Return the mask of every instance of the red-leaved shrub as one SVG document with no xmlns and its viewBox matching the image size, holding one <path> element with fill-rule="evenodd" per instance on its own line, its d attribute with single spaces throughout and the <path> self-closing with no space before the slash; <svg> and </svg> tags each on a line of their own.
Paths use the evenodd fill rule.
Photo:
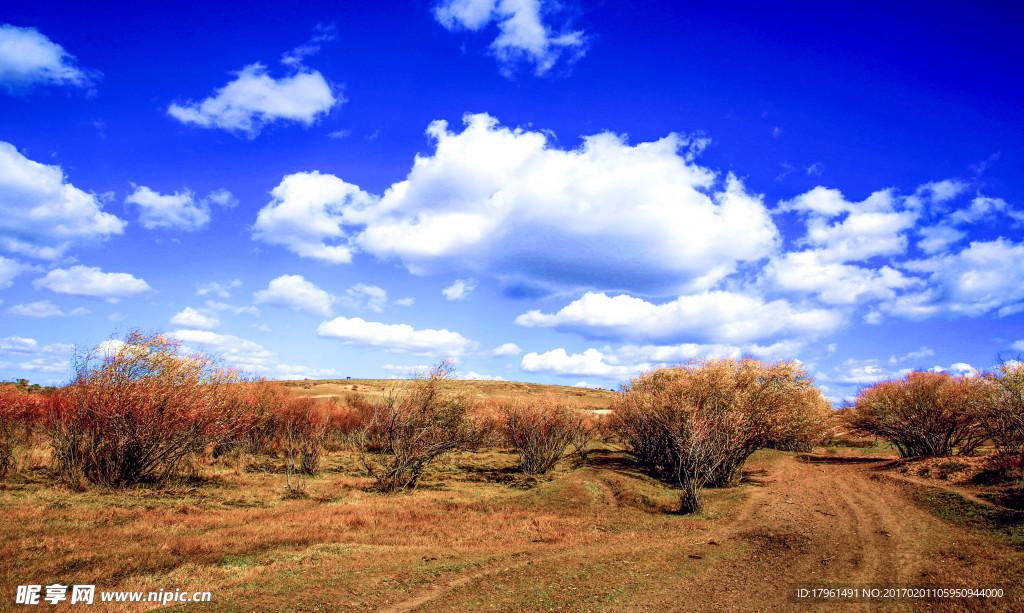
<svg viewBox="0 0 1024 613">
<path fill-rule="evenodd" d="M 182 352 L 179 343 L 164 336 L 133 331 L 128 334 L 123 343 L 109 343 L 84 356 L 71 383 L 50 397 L 46 420 L 58 472 L 64 480 L 79 487 L 83 480 L 112 487 L 132 485 L 145 480 L 165 480 L 178 476 L 186 459 L 210 444 L 233 439 L 239 426 L 236 413 L 237 405 L 230 385 L 240 379 L 235 372 L 221 368 L 206 356 Z"/>
</svg>

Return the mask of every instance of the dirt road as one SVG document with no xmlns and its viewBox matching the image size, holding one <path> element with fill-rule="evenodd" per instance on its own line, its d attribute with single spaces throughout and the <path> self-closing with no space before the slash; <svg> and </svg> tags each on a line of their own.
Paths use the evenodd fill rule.
<svg viewBox="0 0 1024 613">
<path fill-rule="evenodd" d="M 697 539 L 692 529 L 651 544 L 609 539 L 539 555 L 510 566 L 501 565 L 440 583 L 387 610 L 391 611 L 492 610 L 522 610 L 522 601 L 513 596 L 516 590 L 545 590 L 551 593 L 550 606 L 527 606 L 536 610 L 623 611 L 832 611 L 907 611 L 1024 610 L 1020 600 L 1021 553 L 987 536 L 946 523 L 913 503 L 904 492 L 905 485 L 880 473 L 877 459 L 840 456 L 788 455 L 748 466 L 742 500 L 728 515 L 714 518 Z M 998 601 L 974 599 L 938 601 L 901 597 L 854 601 L 794 599 L 798 587 L 903 588 L 934 586 L 989 588 L 1017 584 L 1016 594 Z M 590 477 L 600 483 L 613 478 L 607 471 L 588 469 Z M 614 587 L 587 577 L 608 576 L 622 584 Z M 574 589 L 579 598 L 564 597 Z"/>
</svg>

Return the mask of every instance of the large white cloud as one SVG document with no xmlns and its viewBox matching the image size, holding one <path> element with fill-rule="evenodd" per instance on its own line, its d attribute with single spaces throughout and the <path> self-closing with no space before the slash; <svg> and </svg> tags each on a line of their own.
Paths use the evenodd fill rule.
<svg viewBox="0 0 1024 613">
<path fill-rule="evenodd" d="M 824 309 L 798 309 L 782 299 L 767 302 L 755 296 L 725 291 L 712 291 L 681 297 L 665 304 L 654 304 L 639 298 L 625 295 L 609 296 L 603 293 L 587 293 L 552 315 L 533 310 L 516 318 L 516 324 L 532 327 L 547 327 L 578 332 L 586 336 L 621 339 L 666 340 L 694 339 L 730 343 L 755 341 L 782 335 L 814 335 L 833 331 L 844 323 L 841 313 Z"/>
<path fill-rule="evenodd" d="M 776 248 L 778 232 L 760 198 L 747 192 L 737 177 L 722 178 L 693 162 L 693 148 L 703 144 L 674 134 L 657 141 L 630 146 L 624 138 L 607 132 L 587 137 L 577 150 L 553 148 L 544 132 L 502 127 L 489 115 L 467 115 L 465 131 L 453 133 L 444 121 L 433 122 L 427 131 L 437 146 L 433 155 L 417 157 L 408 177 L 377 198 L 329 174 L 301 173 L 285 177 L 273 193 L 275 199 L 258 214 L 254 238 L 287 246 L 300 255 L 335 262 L 347 262 L 356 248 L 383 258 L 400 258 L 414 274 L 445 270 L 486 273 L 517 283 L 643 291 L 710 288 L 742 263 L 770 256 Z"/>
<path fill-rule="evenodd" d="M 435 20 L 450 31 L 464 30 L 479 31 L 491 22 L 497 23 L 499 34 L 489 47 L 499 62 L 504 75 L 511 76 L 519 62 L 533 63 L 537 75 L 547 74 L 563 58 L 566 64 L 572 64 L 584 55 L 587 45 L 587 37 L 582 31 L 571 30 L 565 25 L 554 27 L 545 21 L 559 6 L 558 2 L 550 0 L 442 0 L 434 9 Z"/>
<path fill-rule="evenodd" d="M 31 27 L 23 28 L 8 24 L 0 25 L 0 84 L 10 93 L 24 92 L 37 85 L 64 85 L 82 88 L 90 88 L 101 75 L 98 71 L 77 67 L 75 58 L 60 45 L 55 43 L 36 29 Z"/>
<path fill-rule="evenodd" d="M 993 241 L 974 241 L 966 248 L 954 254 L 946 254 L 902 264 L 908 270 L 926 277 L 927 287 L 917 292 L 907 293 L 888 302 L 883 309 L 893 314 L 913 319 L 924 319 L 935 316 L 978 316 L 994 311 L 1003 317 L 1024 310 L 1024 267 L 1019 265 L 1024 259 L 1024 244 L 1016 243 L 1001 238 Z"/>
<path fill-rule="evenodd" d="M 564 348 L 558 348 L 553 350 L 542 353 L 531 352 L 524 355 L 521 361 L 520 368 L 525 372 L 533 374 L 541 373 L 562 376 L 593 376 L 609 379 L 626 379 L 635 374 L 635 367 L 613 363 L 602 351 L 590 348 L 581 353 L 568 354 Z"/>
<path fill-rule="evenodd" d="M 32 284 L 39 288 L 45 288 L 57 293 L 104 299 L 110 302 L 116 302 L 125 297 L 129 297 L 151 289 L 147 282 L 128 273 L 105 273 L 100 268 L 77 265 L 66 269 L 59 268 L 50 271 L 43 277 L 35 280 Z"/>
<path fill-rule="evenodd" d="M 68 183 L 61 167 L 41 164 L 26 158 L 11 144 L 0 141 L 0 250 L 46 259 L 57 259 L 76 242 L 103 239 L 122 232 L 126 222 L 111 214 L 104 212 L 96 196 L 85 192 Z"/>
<path fill-rule="evenodd" d="M 417 330 L 406 324 L 389 324 L 367 321 L 360 318 L 338 317 L 330 321 L 324 322 L 318 327 L 317 332 L 320 336 L 343 340 L 347 344 L 389 351 L 448 357 L 457 356 L 476 347 L 477 343 L 455 332 L 444 329 L 429 329 Z"/>
<path fill-rule="evenodd" d="M 830 261 L 829 257 L 820 250 L 806 250 L 787 253 L 770 261 L 765 268 L 765 277 L 773 288 L 815 295 L 823 302 L 834 305 L 844 305 L 872 299 L 882 300 L 895 298 L 897 290 L 923 285 L 923 281 L 909 277 L 889 266 L 882 266 L 876 269 Z"/>
<path fill-rule="evenodd" d="M 270 281 L 267 289 L 254 292 L 254 301 L 258 304 L 269 304 L 286 307 L 292 310 L 326 317 L 331 315 L 331 306 L 335 299 L 332 295 L 305 279 L 300 275 L 283 275 Z"/>
<path fill-rule="evenodd" d="M 266 66 L 256 63 L 243 68 L 232 81 L 201 102 L 173 103 L 168 109 L 168 114 L 183 123 L 204 128 L 216 128 L 238 133 L 254 138 L 264 126 L 278 121 L 293 122 L 310 125 L 325 115 L 336 105 L 344 102 L 344 98 L 334 92 L 322 74 L 314 70 L 302 69 L 290 76 L 276 79 L 268 75 Z"/>
</svg>

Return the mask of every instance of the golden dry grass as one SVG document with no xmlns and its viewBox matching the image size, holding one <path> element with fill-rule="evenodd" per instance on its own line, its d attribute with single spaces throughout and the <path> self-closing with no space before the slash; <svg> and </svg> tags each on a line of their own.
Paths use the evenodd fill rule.
<svg viewBox="0 0 1024 613">
<path fill-rule="evenodd" d="M 515 382 L 498 381 L 453 380 L 451 384 L 461 391 L 467 392 L 474 400 L 485 400 L 489 399 L 506 400 L 524 396 L 530 397 L 553 393 L 576 399 L 585 407 L 593 409 L 607 409 L 616 396 L 616 392 L 609 390 Z M 329 397 L 345 397 L 352 394 L 358 394 L 370 399 L 381 396 L 388 389 L 396 385 L 401 384 L 401 380 L 377 379 L 347 379 L 345 380 L 313 380 L 291 381 L 282 383 L 294 393 L 304 396 Z"/>
<path fill-rule="evenodd" d="M 516 457 L 509 453 L 460 454 L 431 474 L 415 492 L 390 496 L 374 493 L 350 452 L 329 454 L 324 471 L 306 482 L 306 498 L 288 498 L 276 458 L 256 458 L 265 470 L 242 471 L 217 463 L 205 468 L 206 476 L 172 489 L 92 490 L 76 493 L 60 486 L 46 468 L 33 469 L 0 489 L 0 549 L 4 594 L 13 594 L 15 585 L 34 583 L 95 584 L 97 589 L 152 590 L 171 588 L 214 592 L 213 610 L 299 608 L 329 601 L 344 610 L 374 610 L 399 599 L 410 590 L 456 572 L 514 561 L 519 558 L 564 551 L 610 539 L 633 543 L 655 543 L 660 536 L 687 527 L 706 527 L 707 518 L 685 518 L 665 513 L 675 505 L 675 494 L 666 487 L 631 471 L 575 467 L 567 457 L 550 477 L 540 480 L 523 478 L 515 474 Z"/>
</svg>

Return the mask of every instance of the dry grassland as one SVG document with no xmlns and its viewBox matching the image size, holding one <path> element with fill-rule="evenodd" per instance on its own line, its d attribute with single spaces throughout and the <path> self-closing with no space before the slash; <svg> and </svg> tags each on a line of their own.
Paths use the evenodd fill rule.
<svg viewBox="0 0 1024 613">
<path fill-rule="evenodd" d="M 678 492 L 638 471 L 618 445 L 598 442 L 584 465 L 568 454 L 551 473 L 537 479 L 517 473 L 517 456 L 506 450 L 456 454 L 429 472 L 416 491 L 392 495 L 378 494 L 352 451 L 339 449 L 325 455 L 322 471 L 304 482 L 304 496 L 286 492 L 282 457 L 234 455 L 197 463 L 194 477 L 172 488 L 73 491 L 59 485 L 51 470 L 37 466 L 0 485 L 0 609 L 11 608 L 17 584 L 95 584 L 98 590 L 181 590 L 213 592 L 213 603 L 177 605 L 169 610 L 257 611 L 696 611 L 727 607 L 736 610 L 965 610 L 966 602 L 920 603 L 897 601 L 842 606 L 794 602 L 788 598 L 797 582 L 824 585 L 941 582 L 1011 586 L 1019 599 L 1024 560 L 1019 522 L 1007 532 L 938 516 L 933 495 L 909 481 L 894 483 L 883 467 L 895 457 L 883 447 L 819 449 L 812 455 L 760 450 L 748 463 L 739 487 L 706 490 L 706 511 L 700 515 L 678 515 Z M 389 381 L 298 381 L 290 388 L 303 395 L 380 394 Z M 550 386 L 496 382 L 469 382 L 480 398 L 550 391 Z M 561 388 L 594 408 L 606 407 L 613 392 Z M 1014 610 L 1019 600 L 984 603 L 978 610 Z M 99 606 L 103 610 L 144 610 L 140 605 Z M 46 610 L 74 609 L 43 604 Z"/>
</svg>

